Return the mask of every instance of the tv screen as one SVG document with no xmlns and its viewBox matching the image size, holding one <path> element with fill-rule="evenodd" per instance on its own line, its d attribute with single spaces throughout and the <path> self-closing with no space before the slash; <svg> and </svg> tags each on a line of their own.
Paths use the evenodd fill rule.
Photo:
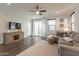
<svg viewBox="0 0 79 59">
<path fill-rule="evenodd" d="M 20 23 L 16 23 L 16 29 L 21 29 L 21 24 Z"/>
<path fill-rule="evenodd" d="M 19 23 L 13 22 L 9 22 L 9 29 L 21 29 L 21 24 Z"/>
</svg>

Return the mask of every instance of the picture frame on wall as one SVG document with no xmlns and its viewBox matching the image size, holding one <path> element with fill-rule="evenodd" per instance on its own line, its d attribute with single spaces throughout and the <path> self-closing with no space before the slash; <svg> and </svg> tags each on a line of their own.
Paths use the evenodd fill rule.
<svg viewBox="0 0 79 59">
<path fill-rule="evenodd" d="M 61 17 L 60 22 L 64 22 L 64 19 L 62 18 Z"/>
<path fill-rule="evenodd" d="M 64 27 L 64 24 L 60 24 L 60 27 Z"/>
</svg>

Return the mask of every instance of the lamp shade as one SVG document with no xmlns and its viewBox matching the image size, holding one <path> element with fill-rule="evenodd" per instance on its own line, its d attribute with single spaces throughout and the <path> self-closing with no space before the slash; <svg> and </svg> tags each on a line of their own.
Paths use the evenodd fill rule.
<svg viewBox="0 0 79 59">
<path fill-rule="evenodd" d="M 64 31 L 67 32 L 69 31 L 69 28 L 64 28 Z"/>
</svg>

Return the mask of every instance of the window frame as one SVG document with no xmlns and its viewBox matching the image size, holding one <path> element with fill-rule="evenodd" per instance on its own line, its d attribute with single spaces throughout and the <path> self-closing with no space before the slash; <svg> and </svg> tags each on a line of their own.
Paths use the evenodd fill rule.
<svg viewBox="0 0 79 59">
<path fill-rule="evenodd" d="M 49 19 L 48 22 L 48 31 L 56 31 L 56 23 L 56 19 Z M 55 25 L 49 25 L 49 21 L 51 20 L 54 20 L 55 21 Z M 55 28 L 55 30 L 49 30 L 49 27 L 52 26 Z"/>
<path fill-rule="evenodd" d="M 74 25 L 75 21 L 72 21 L 73 20 L 73 16 L 74 14 L 72 16 L 71 22 L 71 31 L 75 31 L 73 27 L 75 26 L 73 26 L 72 25 Z"/>
</svg>

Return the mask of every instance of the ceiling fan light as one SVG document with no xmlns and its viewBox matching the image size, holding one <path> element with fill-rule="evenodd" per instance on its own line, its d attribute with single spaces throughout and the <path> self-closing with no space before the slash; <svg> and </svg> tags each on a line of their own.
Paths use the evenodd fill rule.
<svg viewBox="0 0 79 59">
<path fill-rule="evenodd" d="M 36 14 L 39 14 L 39 11 L 37 11 Z"/>
</svg>

